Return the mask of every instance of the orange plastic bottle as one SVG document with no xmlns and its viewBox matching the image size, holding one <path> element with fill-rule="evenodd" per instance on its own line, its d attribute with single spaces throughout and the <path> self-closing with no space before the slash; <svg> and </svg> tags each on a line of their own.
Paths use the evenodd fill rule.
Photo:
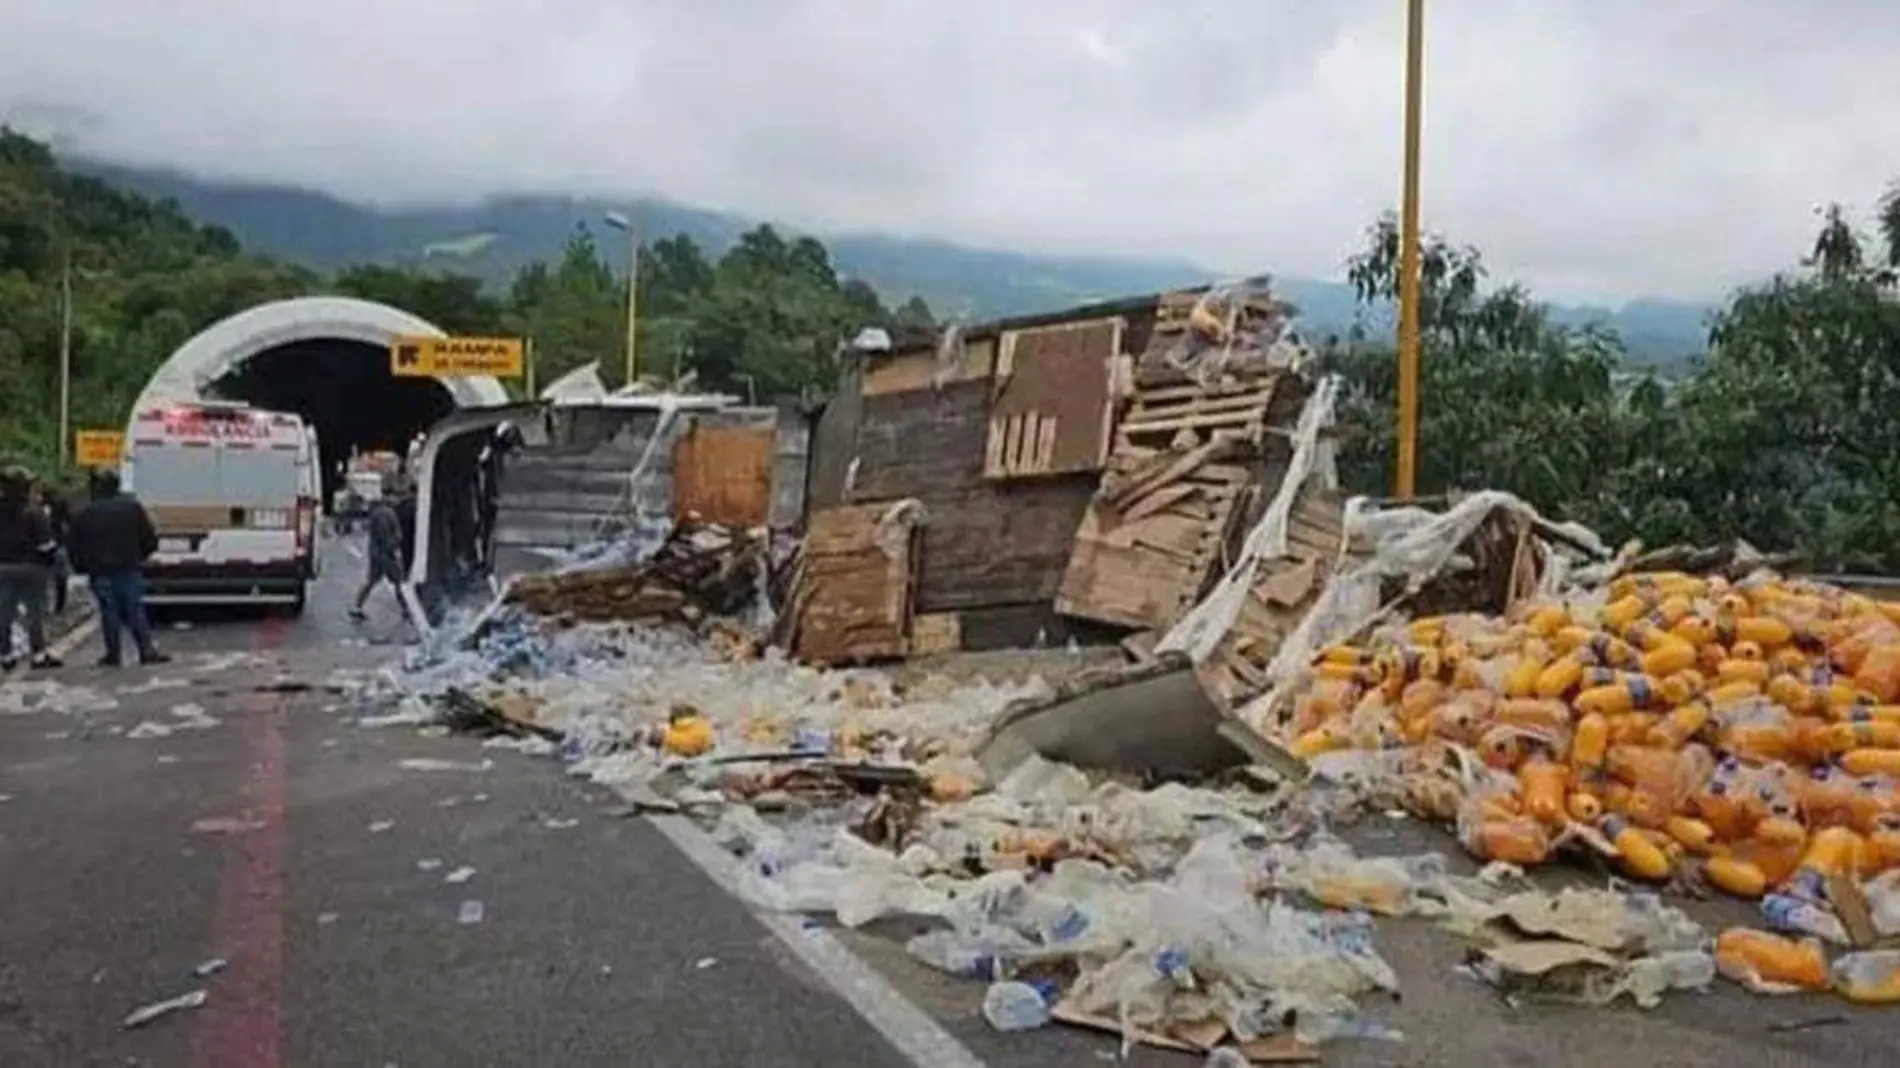
<svg viewBox="0 0 1900 1068">
<path fill-rule="evenodd" d="M 1534 696 L 1538 679 L 1546 665 L 1544 661 L 1523 654 L 1511 663 L 1505 674 L 1503 686 L 1506 696 L 1514 698 L 1528 698 Z"/>
<path fill-rule="evenodd" d="M 1766 876 L 1758 866 L 1751 862 L 1731 855 L 1716 855 L 1708 858 L 1704 865 L 1704 877 L 1711 884 L 1727 893 L 1740 897 L 1751 899 L 1759 898 L 1766 892 L 1767 884 Z"/>
<path fill-rule="evenodd" d="M 1672 839 L 1691 852 L 1703 854 L 1709 853 L 1716 845 L 1714 830 L 1706 822 L 1686 816 L 1676 815 L 1668 818 L 1664 829 Z"/>
<path fill-rule="evenodd" d="M 1602 816 L 1604 809 L 1601 797 L 1590 788 L 1580 787 L 1569 793 L 1566 802 L 1566 811 L 1571 819 L 1584 824 L 1593 824 Z M 1896 832 L 1896 841 L 1900 841 L 1900 832 Z"/>
<path fill-rule="evenodd" d="M 1640 659 L 1640 667 L 1645 674 L 1655 677 L 1664 677 L 1696 667 L 1697 662 L 1697 650 L 1693 645 L 1672 637 L 1664 636 L 1651 644 Z"/>
<path fill-rule="evenodd" d="M 1513 771 L 1524 755 L 1520 732 L 1515 728 L 1503 726 L 1494 726 L 1480 737 L 1478 748 L 1480 759 L 1488 766 L 1498 770 Z"/>
<path fill-rule="evenodd" d="M 1779 703 L 1793 714 L 1803 715 L 1816 710 L 1821 703 L 1814 689 L 1793 674 L 1780 674 L 1770 678 L 1764 686 L 1764 694 Z"/>
<path fill-rule="evenodd" d="M 1841 767 L 1853 775 L 1866 776 L 1879 775 L 1900 778 L 1900 748 L 1857 748 L 1842 753 L 1839 758 Z"/>
<path fill-rule="evenodd" d="M 1629 744 L 1634 745 L 1644 743 L 1661 718 L 1655 714 L 1647 712 L 1632 712 L 1607 717 L 1613 744 Z"/>
<path fill-rule="evenodd" d="M 1568 774 L 1563 766 L 1540 753 L 1528 757 L 1518 768 L 1517 777 L 1525 811 L 1535 818 L 1547 824 L 1555 825 L 1563 822 L 1566 810 L 1566 789 Z"/>
<path fill-rule="evenodd" d="M 1614 629 L 1619 629 L 1641 618 L 1647 610 L 1647 603 L 1643 597 L 1632 592 L 1612 601 L 1604 606 L 1600 617 L 1604 626 Z"/>
<path fill-rule="evenodd" d="M 1576 723 L 1571 746 L 1571 764 L 1580 770 L 1591 771 L 1599 769 L 1604 763 L 1608 750 L 1610 738 L 1610 728 L 1607 718 L 1599 714 L 1585 716 Z"/>
<path fill-rule="evenodd" d="M 1766 652 L 1760 644 L 1752 641 L 1742 640 L 1735 640 L 1730 644 L 1729 653 L 1730 658 L 1741 661 L 1759 663 L 1769 668 L 1766 656 Z"/>
<path fill-rule="evenodd" d="M 1716 968 L 1722 975 L 1750 989 L 1779 986 L 1819 991 L 1826 989 L 1830 982 L 1828 964 L 1822 946 L 1815 940 L 1797 941 L 1754 929 L 1737 927 L 1725 930 L 1718 937 L 1716 947 Z"/>
<path fill-rule="evenodd" d="M 1706 701 L 1697 700 L 1678 706 L 1648 731 L 1647 741 L 1650 745 L 1673 749 L 1678 749 L 1703 729 L 1712 715 L 1712 710 Z"/>
<path fill-rule="evenodd" d="M 1648 705 L 1654 692 L 1653 681 L 1644 675 L 1630 675 L 1617 682 L 1590 687 L 1577 694 L 1572 703 L 1579 713 L 1614 716 L 1641 709 Z"/>
<path fill-rule="evenodd" d="M 1606 815 L 1600 824 L 1601 833 L 1620 851 L 1619 866 L 1627 875 L 1652 882 L 1667 879 L 1673 868 L 1667 853 L 1652 840 L 1623 818 L 1616 815 Z"/>
<path fill-rule="evenodd" d="M 1556 698 L 1564 696 L 1577 684 L 1583 674 L 1584 664 L 1574 656 L 1565 655 L 1557 659 L 1540 672 L 1535 687 L 1536 695 L 1546 698 Z"/>
<path fill-rule="evenodd" d="M 1525 816 L 1503 819 L 1488 819 L 1480 823 L 1465 844 L 1474 855 L 1483 860 L 1504 862 L 1528 867 L 1543 863 L 1549 857 L 1551 844 L 1548 832 L 1536 819 Z"/>
<path fill-rule="evenodd" d="M 1767 682 L 1770 674 L 1768 665 L 1764 660 L 1731 658 L 1722 661 L 1718 666 L 1716 674 L 1718 685 L 1744 681 L 1753 683 L 1758 689 Z"/>
<path fill-rule="evenodd" d="M 1788 623 L 1776 617 L 1764 615 L 1738 615 L 1734 622 L 1735 635 L 1738 640 L 1754 643 L 1766 650 L 1774 650 L 1790 643 L 1794 638 L 1794 630 Z"/>
<path fill-rule="evenodd" d="M 1875 695 L 1883 702 L 1900 701 L 1900 642 L 1891 639 L 1870 648 L 1853 675 L 1855 683 L 1863 689 Z"/>
<path fill-rule="evenodd" d="M 1496 723 L 1536 730 L 1555 731 L 1568 728 L 1571 723 L 1571 713 L 1562 700 L 1538 698 L 1506 698 L 1496 703 L 1493 713 Z"/>
</svg>

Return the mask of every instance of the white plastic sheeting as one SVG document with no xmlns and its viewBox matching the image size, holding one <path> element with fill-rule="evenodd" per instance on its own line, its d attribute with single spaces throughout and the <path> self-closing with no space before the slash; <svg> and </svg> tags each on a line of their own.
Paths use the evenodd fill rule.
<svg viewBox="0 0 1900 1068">
<path fill-rule="evenodd" d="M 1371 545 L 1371 556 L 1357 567 L 1336 572 L 1311 609 L 1280 646 L 1265 673 L 1273 688 L 1241 710 L 1241 717 L 1259 728 L 1261 716 L 1276 706 L 1285 687 L 1298 681 L 1297 676 L 1320 648 L 1345 639 L 1376 619 L 1383 609 L 1380 594 L 1385 578 L 1403 578 L 1412 590 L 1433 577 L 1471 564 L 1461 556 L 1461 548 L 1496 510 L 1512 511 L 1532 521 L 1545 521 L 1533 507 L 1514 495 L 1497 490 L 1470 494 L 1442 513 L 1412 506 L 1378 509 L 1363 497 L 1347 501 L 1344 525 L 1350 542 Z M 1571 560 L 1555 552 L 1540 577 L 1539 593 L 1549 594 L 1563 588 L 1569 580 Z M 1604 557 L 1608 552 L 1594 533 L 1578 524 L 1557 525 L 1572 539 Z"/>
<path fill-rule="evenodd" d="M 1261 519 L 1248 534 L 1237 559 L 1211 592 L 1168 632 L 1157 646 L 1159 652 L 1185 651 L 1197 664 L 1212 655 L 1236 622 L 1262 565 L 1288 556 L 1288 528 L 1298 495 L 1310 477 L 1326 490 L 1338 486 L 1333 441 L 1324 433 L 1334 425 L 1336 402 L 1342 381 L 1336 376 L 1326 376 L 1316 386 L 1302 410 L 1294 432 L 1294 449 L 1286 475 Z"/>
</svg>

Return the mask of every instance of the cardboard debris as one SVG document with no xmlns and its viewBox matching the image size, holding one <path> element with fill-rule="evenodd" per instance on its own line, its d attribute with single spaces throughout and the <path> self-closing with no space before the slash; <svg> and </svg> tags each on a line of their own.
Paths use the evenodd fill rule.
<svg viewBox="0 0 1900 1068">
<path fill-rule="evenodd" d="M 1216 1019 L 1173 1025 L 1171 1035 L 1140 1028 L 1133 1028 L 1129 1036 L 1134 1042 L 1154 1048 L 1194 1054 L 1207 1054 L 1220 1045 L 1228 1035 L 1227 1026 Z M 1238 1043 L 1234 1048 L 1252 1063 L 1262 1065 L 1320 1063 L 1319 1049 L 1301 1042 L 1290 1033 Z M 1050 1019 L 1066 1025 L 1121 1036 L 1124 1032 L 1119 1022 L 1110 1017 L 1088 1013 L 1066 999 L 1051 1008 Z"/>
<path fill-rule="evenodd" d="M 798 658 L 821 664 L 861 663 L 902 657 L 909 654 L 919 525 L 926 520 L 920 503 L 908 500 L 828 508 L 813 513 L 786 612 L 792 618 L 785 640 Z"/>
<path fill-rule="evenodd" d="M 737 527 L 691 522 L 680 524 L 651 557 L 630 565 L 520 576 L 512 582 L 506 599 L 540 616 L 583 622 L 636 621 L 668 621 L 694 624 L 708 616 L 735 614 L 753 600 L 757 592 L 765 546 L 762 535 Z"/>
</svg>

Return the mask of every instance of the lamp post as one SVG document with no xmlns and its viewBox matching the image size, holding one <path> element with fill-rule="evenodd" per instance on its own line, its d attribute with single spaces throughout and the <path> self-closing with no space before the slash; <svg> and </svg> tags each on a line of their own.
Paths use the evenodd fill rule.
<svg viewBox="0 0 1900 1068">
<path fill-rule="evenodd" d="M 1420 233 L 1420 180 L 1423 38 L 1423 0 L 1407 0 L 1403 183 L 1401 211 L 1398 346 L 1398 430 L 1395 497 L 1411 499 L 1416 491 L 1420 373 Z"/>
<path fill-rule="evenodd" d="M 628 236 L 629 246 L 629 271 L 627 313 L 626 354 L 625 352 L 626 372 L 625 386 L 631 387 L 636 383 L 638 374 L 637 331 L 639 248 L 639 239 L 631 217 L 616 211 L 607 211 L 604 216 L 605 223 L 611 228 L 625 232 Z"/>
<path fill-rule="evenodd" d="M 61 314 L 59 360 L 59 429 L 58 466 L 62 473 L 68 468 L 71 460 L 72 439 L 71 418 L 71 346 L 73 307 L 72 280 L 72 255 L 69 247 L 63 255 L 61 282 Z"/>
</svg>

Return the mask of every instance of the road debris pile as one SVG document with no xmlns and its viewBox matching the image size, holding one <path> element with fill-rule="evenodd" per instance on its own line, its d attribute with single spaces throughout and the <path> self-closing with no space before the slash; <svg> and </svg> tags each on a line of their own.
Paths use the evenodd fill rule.
<svg viewBox="0 0 1900 1068">
<path fill-rule="evenodd" d="M 521 576 L 511 584 L 506 600 L 539 615 L 571 622 L 664 621 L 694 624 L 711 615 L 733 615 L 751 604 L 759 589 L 767 545 L 762 533 L 726 525 L 692 522 L 679 524 L 651 554 L 636 562 Z"/>
<path fill-rule="evenodd" d="M 1453 825 L 1464 848 L 1480 859 L 1530 866 L 1567 852 L 1603 855 L 1626 877 L 1657 884 L 1706 885 L 1760 903 L 1764 931 L 1731 929 L 1716 944 L 1721 972 L 1759 991 L 1835 988 L 1855 999 L 1900 1000 L 1900 989 L 1856 978 L 1887 959 L 1850 954 L 1831 972 L 1820 943 L 1863 949 L 1900 930 L 1900 606 L 1759 569 L 1733 580 L 1717 573 L 1625 572 L 1610 581 L 1519 599 L 1501 614 L 1426 615 L 1376 624 L 1355 640 L 1326 643 L 1287 685 L 1255 704 L 1256 726 L 1314 764 L 1386 776 L 1411 812 Z"/>
</svg>

